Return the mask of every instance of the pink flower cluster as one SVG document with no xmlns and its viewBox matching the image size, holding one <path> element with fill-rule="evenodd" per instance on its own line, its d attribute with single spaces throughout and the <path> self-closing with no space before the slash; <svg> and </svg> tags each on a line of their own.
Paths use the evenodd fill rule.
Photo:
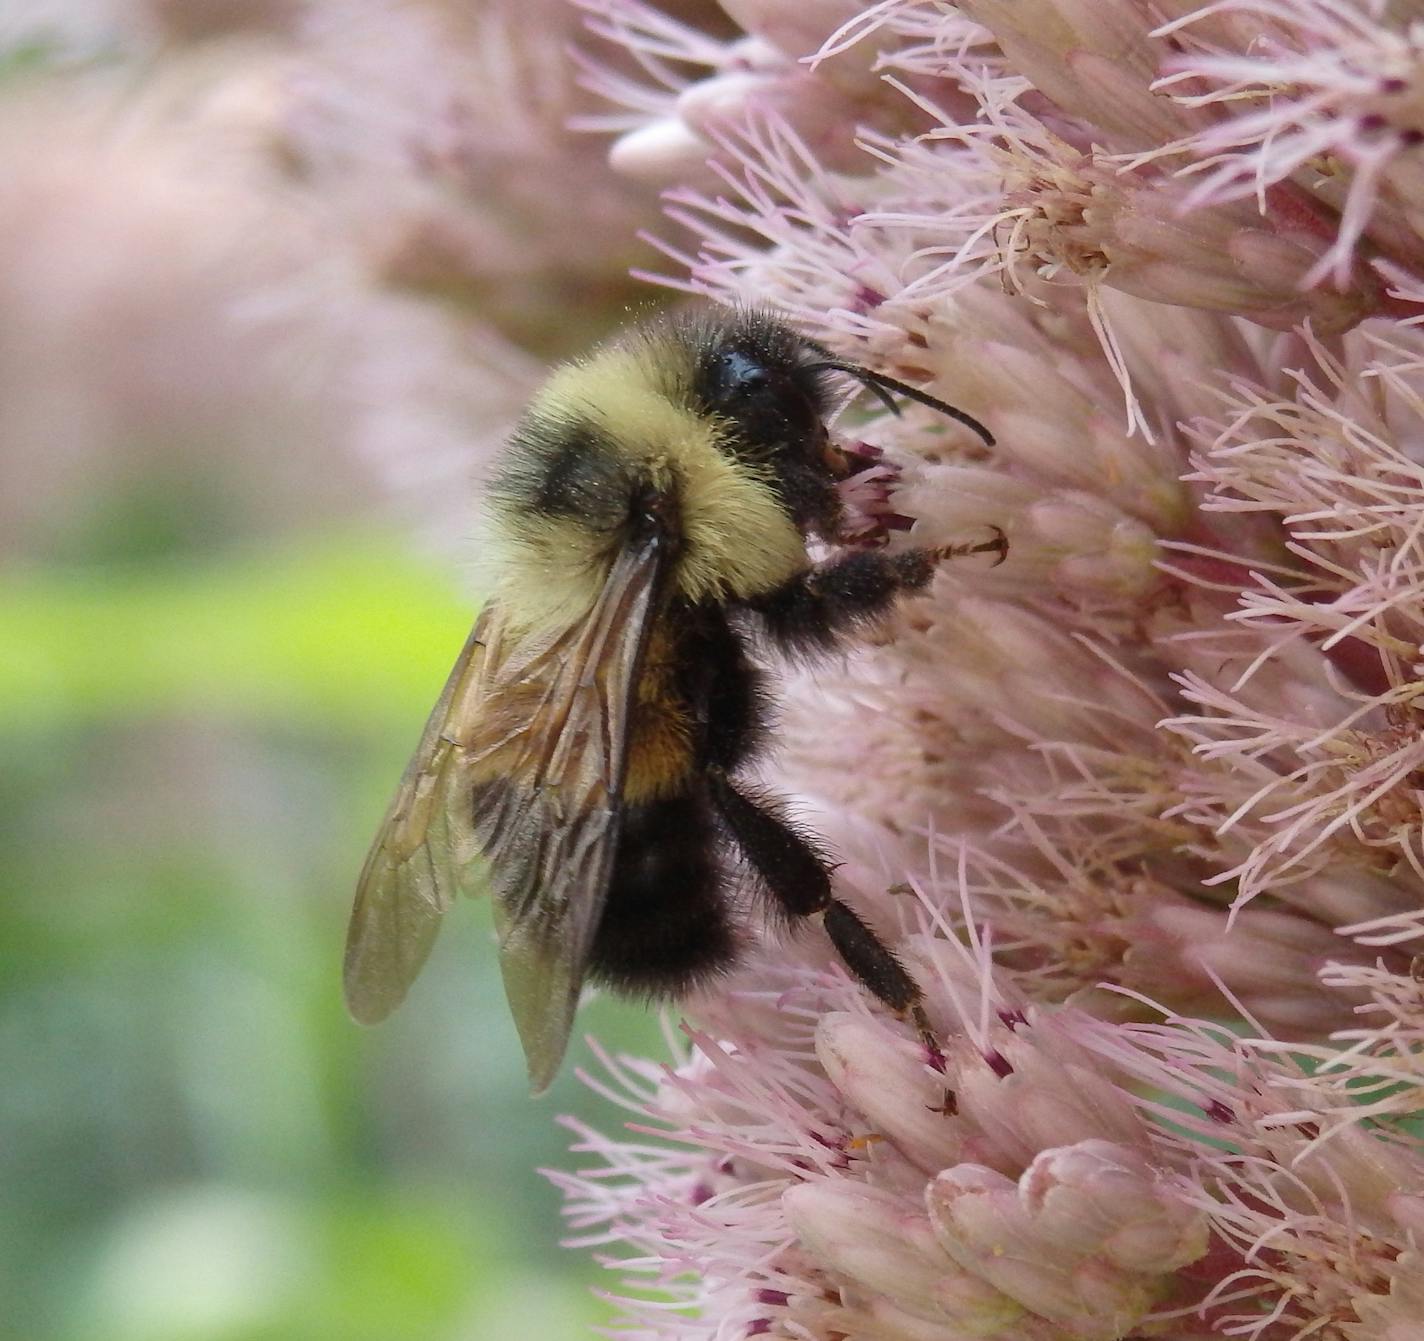
<svg viewBox="0 0 1424 1341">
<path fill-rule="evenodd" d="M 610 1057 L 598 1085 L 629 1110 L 631 1139 L 578 1129 L 581 1170 L 558 1175 L 575 1229 L 623 1275 L 621 1337 L 857 1341 L 1112 1341 L 1132 1337 L 1409 1341 L 1424 1335 L 1424 1104 L 1424 335 L 1424 9 L 1390 0 L 887 0 L 723 1 L 744 35 L 718 41 L 637 0 L 584 0 L 592 25 L 627 56 L 585 78 L 613 103 L 614 166 L 665 185 L 669 283 L 721 303 L 768 302 L 845 356 L 926 388 L 988 423 L 997 448 L 917 407 L 854 421 L 853 435 L 884 448 L 893 512 L 915 519 L 910 543 L 950 543 L 989 523 L 1009 533 L 1004 565 L 953 564 L 874 641 L 831 667 L 794 675 L 772 777 L 838 849 L 840 888 L 898 946 L 925 986 L 941 1053 L 867 1001 L 814 934 L 764 947 L 740 975 L 687 1005 L 689 1041 L 672 1066 Z"/>
</svg>

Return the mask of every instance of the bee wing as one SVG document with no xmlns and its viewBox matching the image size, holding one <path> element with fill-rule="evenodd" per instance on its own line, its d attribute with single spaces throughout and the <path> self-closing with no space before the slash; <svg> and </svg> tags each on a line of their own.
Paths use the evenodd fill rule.
<svg viewBox="0 0 1424 1341">
<path fill-rule="evenodd" d="M 475 851 L 469 777 L 487 671 L 501 656 L 501 611 L 493 601 L 485 607 L 454 666 L 372 844 L 359 879 L 348 934 L 344 966 L 345 999 L 351 1013 L 360 1023 L 378 1023 L 399 1005 L 429 955 L 443 915 L 459 891 L 469 885 Z"/>
<path fill-rule="evenodd" d="M 622 794 L 634 692 L 657 601 L 667 547 L 658 533 L 630 541 L 619 553 L 589 614 L 548 645 L 524 654 L 517 648 L 500 668 L 488 704 L 509 692 L 526 706 L 508 714 L 508 729 L 494 732 L 484 758 L 499 768 L 482 768 L 474 790 L 474 837 L 490 864 L 504 983 L 536 1095 L 548 1086 L 564 1055 L 590 950 L 608 890 L 622 819 Z"/>
</svg>

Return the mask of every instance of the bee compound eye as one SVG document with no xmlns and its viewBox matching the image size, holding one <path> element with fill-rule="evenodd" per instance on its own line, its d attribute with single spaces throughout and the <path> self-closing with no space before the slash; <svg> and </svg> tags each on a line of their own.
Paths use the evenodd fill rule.
<svg viewBox="0 0 1424 1341">
<path fill-rule="evenodd" d="M 724 353 L 719 357 L 714 373 L 714 387 L 719 398 L 725 401 L 735 403 L 764 394 L 771 385 L 772 373 L 763 363 L 740 351 L 732 350 Z"/>
</svg>

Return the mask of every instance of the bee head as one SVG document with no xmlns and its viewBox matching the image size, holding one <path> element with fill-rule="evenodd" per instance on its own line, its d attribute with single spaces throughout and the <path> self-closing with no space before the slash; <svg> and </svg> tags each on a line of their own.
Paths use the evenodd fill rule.
<svg viewBox="0 0 1424 1341">
<path fill-rule="evenodd" d="M 832 401 L 831 374 L 818 364 L 827 352 L 763 312 L 718 313 L 690 327 L 692 363 L 691 397 L 698 413 L 714 417 L 722 427 L 718 437 L 723 450 L 769 472 L 780 499 L 801 530 L 833 530 L 840 506 L 834 485 L 846 472 L 845 456 L 833 447 L 824 421 Z"/>
<path fill-rule="evenodd" d="M 702 409 L 731 424 L 730 444 L 739 455 L 773 464 L 780 458 L 804 463 L 816 460 L 827 435 L 824 420 L 830 397 L 826 375 L 808 362 L 816 356 L 816 348 L 779 323 L 764 318 L 741 320 L 718 332 L 698 352 L 693 391 Z"/>
<path fill-rule="evenodd" d="M 699 412 L 712 415 L 727 426 L 723 447 L 739 458 L 770 469 L 783 502 L 800 529 L 833 534 L 841 508 L 835 484 L 849 473 L 849 459 L 833 442 L 824 423 L 834 398 L 833 379 L 839 372 L 859 381 L 894 413 L 899 411 L 891 392 L 913 399 L 969 426 L 991 446 L 994 441 L 983 426 L 968 415 L 922 391 L 887 376 L 835 358 L 829 350 L 764 312 L 748 310 L 713 315 L 684 328 L 693 352 L 692 398 Z"/>
</svg>

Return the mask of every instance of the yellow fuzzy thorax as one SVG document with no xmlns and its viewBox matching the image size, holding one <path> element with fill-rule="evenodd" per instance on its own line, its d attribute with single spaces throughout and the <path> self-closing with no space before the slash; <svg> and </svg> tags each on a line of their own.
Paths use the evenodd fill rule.
<svg viewBox="0 0 1424 1341">
<path fill-rule="evenodd" d="M 586 360 L 557 369 L 533 403 L 594 424 L 619 445 L 621 461 L 629 475 L 677 494 L 683 543 L 673 578 L 678 592 L 691 602 L 743 599 L 772 590 L 808 565 L 804 539 L 770 487 L 766 473 L 718 449 L 722 423 L 681 406 L 666 390 L 685 370 L 655 364 L 649 350 L 637 346 L 602 349 Z M 560 622 L 592 606 L 612 561 L 608 536 L 577 519 L 504 511 L 493 515 L 492 547 L 500 592 L 518 623 L 530 628 Z"/>
</svg>

